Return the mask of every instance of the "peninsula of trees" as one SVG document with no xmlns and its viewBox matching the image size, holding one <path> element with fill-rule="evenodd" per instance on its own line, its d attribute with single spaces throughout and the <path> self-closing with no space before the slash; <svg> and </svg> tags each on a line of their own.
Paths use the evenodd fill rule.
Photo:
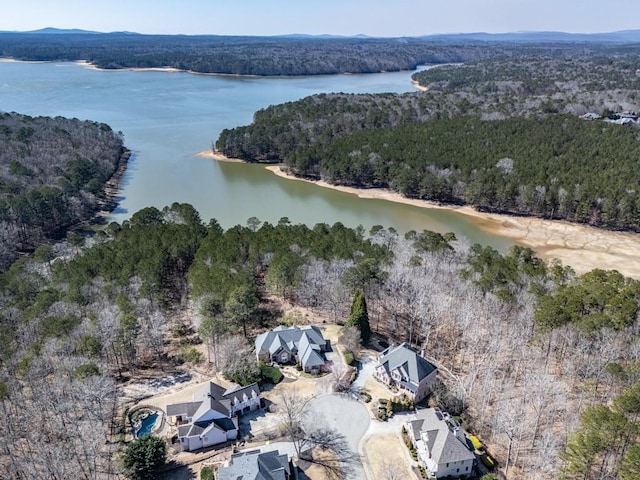
<svg viewBox="0 0 640 480">
<path fill-rule="evenodd" d="M 414 79 L 429 90 L 423 93 L 362 95 L 322 94 L 259 110 L 250 125 L 222 131 L 215 145 L 223 154 L 250 162 L 280 162 L 294 175 L 342 185 L 390 188 L 412 198 L 475 206 L 480 209 L 568 220 L 611 229 L 640 230 L 640 199 L 638 189 L 640 180 L 635 167 L 638 151 L 637 129 L 597 121 L 592 123 L 576 118 L 589 111 L 605 116 L 635 108 L 640 80 L 640 51 L 630 46 L 628 52 L 607 60 L 595 54 L 579 61 L 561 56 L 532 56 L 495 58 L 458 66 L 442 66 L 414 74 Z"/>
<path fill-rule="evenodd" d="M 44 241 L 64 236 L 70 226 L 89 219 L 109 202 L 104 189 L 107 181 L 116 171 L 125 154 L 122 137 L 105 124 L 74 119 L 39 117 L 33 117 L 12 113 L 0 113 L 0 271 L 5 270 L 20 253 L 32 251 Z"/>
</svg>

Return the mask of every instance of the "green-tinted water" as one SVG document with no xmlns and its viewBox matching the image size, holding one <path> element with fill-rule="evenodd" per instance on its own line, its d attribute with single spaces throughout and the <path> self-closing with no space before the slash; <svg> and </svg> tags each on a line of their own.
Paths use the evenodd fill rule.
<svg viewBox="0 0 640 480">
<path fill-rule="evenodd" d="M 122 221 L 141 208 L 152 205 L 160 208 L 173 202 L 188 202 L 196 207 L 205 221 L 215 217 L 224 228 L 241 223 L 254 216 L 273 223 L 282 217 L 309 224 L 341 222 L 348 226 L 362 225 L 367 229 L 373 225 L 392 226 L 400 231 L 428 229 L 453 232 L 470 240 L 505 249 L 512 241 L 485 233 L 463 216 L 449 211 L 425 209 L 378 200 L 359 199 L 355 196 L 277 177 L 260 166 L 224 163 L 193 157 L 194 153 L 208 149 L 221 130 L 250 122 L 255 111 L 269 105 L 297 99 L 316 93 L 329 92 L 369 93 L 413 91 L 409 72 L 362 75 L 280 78 L 248 78 L 156 72 L 97 71 L 69 63 L 0 63 L 0 109 L 32 115 L 68 116 L 104 122 L 124 133 L 126 144 L 134 153 L 122 183 L 122 197 L 112 217 L 117 221 Z"/>
</svg>

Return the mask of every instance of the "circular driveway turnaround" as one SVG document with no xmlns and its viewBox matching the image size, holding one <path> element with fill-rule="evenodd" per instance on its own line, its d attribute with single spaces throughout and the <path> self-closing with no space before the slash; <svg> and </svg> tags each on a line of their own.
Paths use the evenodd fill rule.
<svg viewBox="0 0 640 480">
<path fill-rule="evenodd" d="M 325 394 L 311 400 L 308 405 L 310 414 L 307 421 L 317 424 L 319 426 L 324 426 L 335 429 L 339 432 L 344 435 L 350 448 L 354 454 L 358 455 L 358 447 L 359 443 L 370 424 L 370 416 L 368 411 L 362 403 L 354 399 L 348 395 L 330 394 Z M 352 478 L 357 479 L 366 479 L 361 465 L 358 465 L 355 474 Z"/>
</svg>

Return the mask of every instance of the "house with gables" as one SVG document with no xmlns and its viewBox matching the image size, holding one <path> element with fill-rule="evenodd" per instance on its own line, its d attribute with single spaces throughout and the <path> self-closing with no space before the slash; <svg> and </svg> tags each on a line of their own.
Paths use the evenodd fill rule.
<svg viewBox="0 0 640 480">
<path fill-rule="evenodd" d="M 232 454 L 229 466 L 219 468 L 216 475 L 217 480 L 292 480 L 297 477 L 295 476 L 293 463 L 286 454 L 280 454 L 278 450 L 268 451 L 263 452 L 259 449 Z"/>
<path fill-rule="evenodd" d="M 255 343 L 256 353 L 258 361 L 273 362 L 281 364 L 299 363 L 304 371 L 308 373 L 316 373 L 329 369 L 325 353 L 329 348 L 329 341 L 325 340 L 318 326 L 292 327 L 280 326 L 271 331 L 260 334 L 256 339 Z"/>
<path fill-rule="evenodd" d="M 430 478 L 440 479 L 445 477 L 456 478 L 465 478 L 471 476 L 476 460 L 474 453 L 467 447 L 466 438 L 459 425 L 447 413 L 435 408 L 419 410 L 414 421 L 408 422 L 406 426 L 407 432 L 418 454 L 418 460 L 427 471 Z"/>
<path fill-rule="evenodd" d="M 395 388 L 400 392 L 405 394 L 416 403 L 425 398 L 431 392 L 431 386 L 436 379 L 437 368 L 411 347 L 404 343 L 398 346 L 386 348 L 380 355 L 373 375 L 378 381 Z"/>
<path fill-rule="evenodd" d="M 166 413 L 170 423 L 177 425 L 180 444 L 182 451 L 192 451 L 236 439 L 238 434 L 238 422 L 237 415 L 260 407 L 260 393 L 257 383 L 244 387 L 234 386 L 228 390 L 212 382 L 206 382 L 196 391 L 191 402 L 187 402 L 167 405 Z"/>
</svg>

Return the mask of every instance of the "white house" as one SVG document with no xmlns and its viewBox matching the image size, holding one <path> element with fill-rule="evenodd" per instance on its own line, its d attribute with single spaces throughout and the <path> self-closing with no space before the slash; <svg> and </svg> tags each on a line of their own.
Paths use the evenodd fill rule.
<svg viewBox="0 0 640 480">
<path fill-rule="evenodd" d="M 166 411 L 171 423 L 178 424 L 178 435 L 182 450 L 191 451 L 225 442 L 237 438 L 238 428 L 237 414 L 260 408 L 260 391 L 256 383 L 245 387 L 236 386 L 227 390 L 212 382 L 206 382 L 196 391 L 191 402 L 167 405 Z"/>
<path fill-rule="evenodd" d="M 389 347 L 381 353 L 374 374 L 375 378 L 388 385 L 396 387 L 400 392 L 405 394 L 415 402 L 419 402 L 430 393 L 431 386 L 436 378 L 438 369 L 408 345 L 404 343 L 395 347 Z"/>
<path fill-rule="evenodd" d="M 458 424 L 445 413 L 436 408 L 431 408 L 418 411 L 416 420 L 410 422 L 406 425 L 407 431 L 417 451 L 419 460 L 426 469 L 430 477 L 440 479 L 448 476 L 457 477 L 467 477 L 471 476 L 476 457 L 467 446 L 465 437 Z"/>
</svg>

